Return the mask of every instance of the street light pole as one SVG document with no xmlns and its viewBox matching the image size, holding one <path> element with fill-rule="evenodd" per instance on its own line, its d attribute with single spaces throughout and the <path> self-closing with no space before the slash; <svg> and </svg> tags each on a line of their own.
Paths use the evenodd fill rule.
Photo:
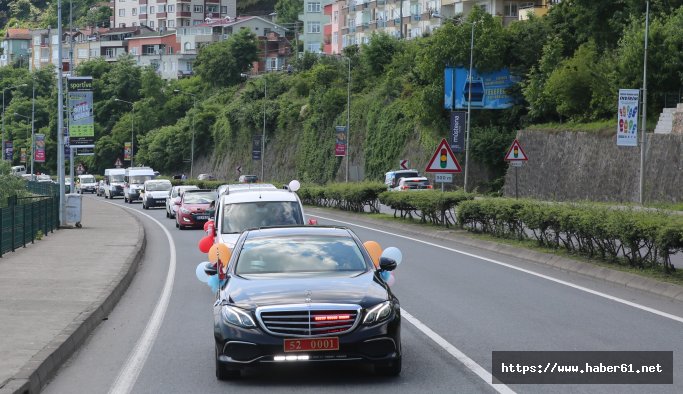
<svg viewBox="0 0 683 394">
<path fill-rule="evenodd" d="M 264 75 L 264 94 L 263 117 L 263 126 L 261 146 L 261 182 L 265 181 L 264 180 L 264 173 L 265 151 L 265 146 L 266 124 L 266 111 L 267 89 L 267 77 L 268 76 Z"/>
<path fill-rule="evenodd" d="M 648 44 L 649 18 L 649 0 L 646 3 L 646 22 L 644 42 L 644 54 L 643 77 L 643 102 L 641 134 L 640 170 L 639 185 L 639 203 L 642 205 L 644 201 L 643 193 L 644 189 L 644 168 L 646 144 L 647 96 L 647 66 Z"/>
<path fill-rule="evenodd" d="M 35 80 L 33 81 L 32 96 L 32 103 L 31 126 L 31 175 L 34 176 L 35 146 L 34 134 L 35 112 Z"/>
<path fill-rule="evenodd" d="M 63 73 L 62 50 L 61 40 L 62 34 L 62 9 L 61 0 L 57 0 L 57 13 L 58 31 L 59 43 L 57 52 L 58 62 L 58 74 L 57 78 L 58 94 L 58 113 L 57 136 L 58 140 L 57 151 L 57 165 L 59 188 L 59 220 L 61 225 L 66 225 L 65 208 L 65 200 L 64 196 L 65 190 L 64 157 L 64 143 L 63 104 Z"/>
<path fill-rule="evenodd" d="M 116 98 L 113 100 L 126 103 L 131 105 L 132 110 L 131 117 L 131 143 L 130 162 L 130 167 L 134 167 L 134 103 L 132 102 Z"/>
<path fill-rule="evenodd" d="M 346 180 L 347 184 L 349 180 L 349 172 L 350 150 L 350 98 L 351 76 L 351 58 L 347 56 L 348 64 L 347 91 L 347 110 L 346 141 Z"/>
<path fill-rule="evenodd" d="M 467 121 L 466 136 L 465 159 L 464 190 L 467 193 L 468 179 L 468 172 L 470 137 L 471 113 L 471 96 L 472 86 L 473 56 L 474 34 L 474 28 L 477 22 L 472 22 L 471 35 L 470 58 L 470 65 L 468 77 L 469 80 L 468 91 Z"/>
</svg>

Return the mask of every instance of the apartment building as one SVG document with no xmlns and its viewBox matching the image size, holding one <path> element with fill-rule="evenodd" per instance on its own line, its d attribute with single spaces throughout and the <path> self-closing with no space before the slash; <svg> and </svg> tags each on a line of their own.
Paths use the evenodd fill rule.
<svg viewBox="0 0 683 394">
<path fill-rule="evenodd" d="M 507 26 L 514 21 L 527 19 L 528 12 L 531 12 L 538 16 L 545 15 L 550 7 L 562 0 L 537 0 L 533 1 L 527 0 L 442 0 L 442 7 L 441 12 L 444 17 L 452 17 L 458 14 L 468 15 L 475 6 L 481 7 L 487 12 L 493 15 L 501 17 L 503 24 Z"/>
<path fill-rule="evenodd" d="M 111 27 L 147 26 L 156 30 L 174 30 L 181 27 L 194 26 L 204 23 L 208 20 L 228 17 L 235 18 L 237 13 L 236 4 L 237 0 L 112 0 L 112 8 Z"/>
<path fill-rule="evenodd" d="M 335 3 L 333 0 L 304 0 L 303 14 L 299 14 L 299 20 L 303 22 L 303 32 L 299 36 L 299 40 L 303 41 L 303 48 L 304 52 L 322 53 L 324 44 L 323 27 L 330 23 L 330 17 L 323 12 L 325 7 L 329 4 Z"/>
<path fill-rule="evenodd" d="M 20 66 L 27 66 L 29 62 L 29 49 L 31 42 L 31 35 L 29 29 L 23 28 L 8 28 L 1 44 L 0 66 L 6 66 L 16 62 L 20 64 Z"/>
</svg>

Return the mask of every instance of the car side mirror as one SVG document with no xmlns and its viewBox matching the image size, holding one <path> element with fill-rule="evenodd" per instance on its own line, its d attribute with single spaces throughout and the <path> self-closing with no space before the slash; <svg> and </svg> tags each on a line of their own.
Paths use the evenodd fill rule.
<svg viewBox="0 0 683 394">
<path fill-rule="evenodd" d="M 380 260 L 380 270 L 385 271 L 393 271 L 398 266 L 397 262 L 393 259 L 388 257 L 381 257 Z"/>
<path fill-rule="evenodd" d="M 175 205 L 180 206 L 181 204 L 181 199 L 177 197 L 176 199 L 175 197 L 174 203 Z"/>
<path fill-rule="evenodd" d="M 318 224 L 317 219 L 311 218 L 308 221 L 308 225 L 316 225 Z"/>
<path fill-rule="evenodd" d="M 207 263 L 204 268 L 204 272 L 209 276 L 212 276 L 217 274 L 217 266 L 211 263 Z"/>
</svg>

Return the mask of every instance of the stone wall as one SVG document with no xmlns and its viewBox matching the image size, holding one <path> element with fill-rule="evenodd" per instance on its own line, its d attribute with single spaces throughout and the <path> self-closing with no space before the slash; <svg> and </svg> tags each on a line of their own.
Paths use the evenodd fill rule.
<svg viewBox="0 0 683 394">
<path fill-rule="evenodd" d="M 683 134 L 683 103 L 679 104 L 678 104 L 676 109 L 674 113 L 672 114 L 673 118 L 672 127 L 672 133 L 677 134 Z"/>
<path fill-rule="evenodd" d="M 510 167 L 506 175 L 504 190 L 506 196 L 515 197 L 515 171 L 517 171 L 517 181 L 519 198 L 525 197 L 566 201 L 589 200 L 594 201 L 637 202 L 639 198 L 639 179 L 640 151 L 639 147 L 616 147 L 616 134 L 602 135 L 592 133 L 520 131 L 517 138 L 530 160 L 518 169 Z M 648 134 L 646 152 L 644 186 L 644 201 L 679 202 L 683 201 L 683 134 Z"/>
</svg>

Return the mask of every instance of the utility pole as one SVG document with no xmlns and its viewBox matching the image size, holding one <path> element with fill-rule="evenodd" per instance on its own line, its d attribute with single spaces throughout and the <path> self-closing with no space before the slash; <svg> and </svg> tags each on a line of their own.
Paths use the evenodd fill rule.
<svg viewBox="0 0 683 394">
<path fill-rule="evenodd" d="M 61 0 L 57 0 L 58 2 L 57 8 L 58 30 L 59 43 L 58 48 L 58 75 L 57 79 L 58 91 L 58 129 L 57 134 L 58 140 L 57 153 L 58 155 L 57 166 L 59 185 L 59 219 L 62 226 L 66 225 L 64 207 L 65 201 L 64 194 L 65 190 L 64 177 L 64 138 L 63 134 L 64 130 L 63 119 L 63 72 L 61 39 L 62 35 L 62 4 Z"/>
<path fill-rule="evenodd" d="M 34 130 L 35 118 L 35 79 L 33 80 L 32 97 L 32 103 L 31 126 L 31 174 L 33 178 L 34 173 L 35 148 Z"/>
<path fill-rule="evenodd" d="M 465 192 L 467 192 L 468 180 L 468 170 L 470 138 L 471 112 L 471 95 L 472 87 L 471 80 L 472 82 L 473 62 L 474 29 L 476 23 L 472 22 L 471 34 L 470 59 L 470 63 L 469 72 L 468 76 L 469 84 L 467 84 L 469 92 L 468 93 L 467 120 L 466 136 L 465 159 L 464 189 Z"/>
<path fill-rule="evenodd" d="M 69 38 L 70 44 L 69 59 L 69 73 L 70 77 L 74 77 L 73 54 L 73 22 L 72 18 L 73 14 L 73 0 L 70 0 L 69 28 L 70 32 Z M 69 170 L 71 182 L 75 189 L 74 166 L 74 151 L 70 143 L 69 156 Z M 70 130 L 72 115 L 70 112 L 73 109 L 69 106 L 66 111 L 69 111 L 69 115 L 67 119 L 67 125 L 69 132 L 70 137 L 71 135 L 71 128 Z M 61 44 L 61 35 L 60 37 L 60 46 Z M 67 97 L 69 96 L 67 92 Z"/>
<path fill-rule="evenodd" d="M 264 93 L 263 116 L 263 127 L 261 145 L 261 182 L 264 182 L 264 172 L 265 150 L 266 124 L 266 112 L 267 90 L 267 75 L 264 75 Z"/>
<path fill-rule="evenodd" d="M 644 53 L 643 76 L 643 101 L 641 133 L 640 169 L 639 192 L 639 203 L 642 205 L 644 201 L 644 168 L 646 144 L 647 98 L 647 65 L 648 43 L 649 19 L 649 1 L 646 1 L 646 21 L 644 41 Z"/>
<path fill-rule="evenodd" d="M 350 150 L 350 98 L 351 76 L 351 58 L 347 57 L 348 63 L 347 93 L 347 112 L 346 139 L 347 137 L 346 144 L 346 181 L 348 184 L 349 178 L 349 172 Z"/>
</svg>

